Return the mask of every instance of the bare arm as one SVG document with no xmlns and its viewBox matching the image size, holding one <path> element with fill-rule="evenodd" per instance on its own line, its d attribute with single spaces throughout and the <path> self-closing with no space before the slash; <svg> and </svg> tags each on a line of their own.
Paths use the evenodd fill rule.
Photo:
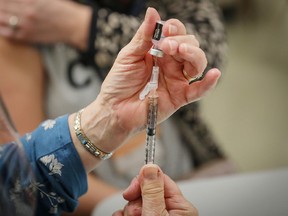
<svg viewBox="0 0 288 216">
<path fill-rule="evenodd" d="M 0 91 L 9 111 L 16 128 L 20 134 L 33 130 L 44 118 L 43 102 L 43 98 L 44 76 L 41 59 L 36 49 L 30 46 L 5 39 L 0 37 Z"/>
<path fill-rule="evenodd" d="M 12 39 L 19 40 L 25 42 L 45 44 L 52 44 L 58 42 L 63 42 L 73 46 L 81 50 L 85 50 L 87 45 L 88 34 L 92 11 L 91 7 L 76 3 L 72 1 L 52 0 L 48 1 L 44 0 L 36 0 L 32 1 L 26 0 L 22 1 L 12 0 L 8 1 L 0 0 L 0 35 Z M 9 25 L 9 18 L 16 14 L 19 21 L 17 24 L 17 31 L 14 31 Z"/>
</svg>

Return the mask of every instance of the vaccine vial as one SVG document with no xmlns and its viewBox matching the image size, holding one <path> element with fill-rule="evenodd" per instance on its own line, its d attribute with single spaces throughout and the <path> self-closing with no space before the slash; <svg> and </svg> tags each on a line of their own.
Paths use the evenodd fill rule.
<svg viewBox="0 0 288 216">
<path fill-rule="evenodd" d="M 163 26 L 165 22 L 163 21 L 157 21 L 155 27 L 152 39 L 153 46 L 150 50 L 150 54 L 157 57 L 163 57 L 164 54 L 162 50 L 160 48 L 159 50 L 159 45 L 163 39 L 164 37 L 162 30 Z"/>
</svg>

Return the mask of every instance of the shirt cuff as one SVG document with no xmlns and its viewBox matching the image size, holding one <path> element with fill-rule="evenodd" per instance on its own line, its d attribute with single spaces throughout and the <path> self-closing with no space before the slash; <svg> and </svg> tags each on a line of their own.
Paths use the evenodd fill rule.
<svg viewBox="0 0 288 216">
<path fill-rule="evenodd" d="M 74 209 L 77 205 L 77 198 L 87 191 L 87 175 L 78 152 L 76 150 L 71 137 L 68 122 L 68 115 L 66 115 L 52 120 L 47 120 L 40 125 L 36 130 L 22 138 L 21 140 L 24 146 L 24 148 L 32 165 L 36 175 L 36 181 L 44 184 L 48 191 L 55 193 L 64 200 L 61 204 L 63 210 L 70 211 Z"/>
</svg>

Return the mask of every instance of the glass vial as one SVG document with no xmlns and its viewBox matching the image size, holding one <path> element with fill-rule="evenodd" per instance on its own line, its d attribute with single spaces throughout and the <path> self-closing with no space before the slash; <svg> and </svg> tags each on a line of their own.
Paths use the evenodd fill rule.
<svg viewBox="0 0 288 216">
<path fill-rule="evenodd" d="M 163 57 L 164 54 L 162 50 L 160 48 L 159 50 L 159 45 L 163 39 L 164 37 L 162 30 L 163 32 L 163 26 L 165 22 L 160 20 L 161 21 L 157 21 L 155 27 L 152 39 L 153 46 L 150 51 L 150 54 L 157 57 Z"/>
</svg>

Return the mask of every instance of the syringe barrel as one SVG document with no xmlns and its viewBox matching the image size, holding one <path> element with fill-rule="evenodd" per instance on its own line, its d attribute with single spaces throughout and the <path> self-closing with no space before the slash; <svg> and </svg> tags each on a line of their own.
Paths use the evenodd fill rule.
<svg viewBox="0 0 288 216">
<path fill-rule="evenodd" d="M 148 105 L 147 125 L 146 130 L 146 154 L 145 163 L 154 163 L 155 154 L 156 134 L 157 119 L 158 105 L 158 100 L 157 102 L 158 97 L 156 91 L 152 92 L 151 93 L 148 97 L 149 102 Z"/>
<path fill-rule="evenodd" d="M 147 135 L 146 146 L 146 150 L 145 148 L 146 154 L 145 163 L 148 164 L 152 163 L 153 165 L 155 158 L 155 151 L 156 137 L 155 135 L 151 136 Z"/>
</svg>

